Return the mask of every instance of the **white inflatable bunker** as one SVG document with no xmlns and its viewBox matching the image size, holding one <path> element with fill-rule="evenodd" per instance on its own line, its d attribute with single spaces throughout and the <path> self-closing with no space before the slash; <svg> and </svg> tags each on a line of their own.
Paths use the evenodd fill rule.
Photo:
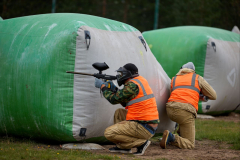
<svg viewBox="0 0 240 160">
<path fill-rule="evenodd" d="M 143 45 L 139 37 L 142 37 L 141 32 L 133 30 L 129 32 L 125 32 L 102 30 L 86 26 L 82 26 L 78 31 L 78 34 L 76 44 L 75 72 L 96 73 L 98 72 L 90 65 L 97 62 L 103 62 L 108 63 L 109 69 L 102 72 L 105 74 L 112 75 L 116 75 L 116 70 L 127 63 L 134 63 L 138 68 L 140 75 L 146 78 L 153 91 L 154 95 L 156 99 L 159 112 L 160 123 L 157 132 L 163 132 L 165 129 L 174 130 L 174 124 L 167 116 L 165 109 L 165 105 L 169 96 L 169 91 L 170 79 L 164 71 L 151 52 L 147 45 Z M 95 78 L 82 75 L 74 75 L 74 102 L 73 107 L 74 111 L 73 118 L 73 131 L 75 139 L 80 140 L 79 133 L 79 128 L 87 128 L 86 135 L 90 137 L 97 137 L 103 135 L 105 128 L 113 124 L 115 111 L 119 108 L 124 108 L 120 105 L 112 105 L 101 95 L 99 89 L 95 88 L 94 83 Z M 85 37 L 85 30 L 89 31 L 91 35 L 91 42 L 88 50 L 86 47 Z M 118 84 L 115 80 L 114 84 Z"/>
</svg>

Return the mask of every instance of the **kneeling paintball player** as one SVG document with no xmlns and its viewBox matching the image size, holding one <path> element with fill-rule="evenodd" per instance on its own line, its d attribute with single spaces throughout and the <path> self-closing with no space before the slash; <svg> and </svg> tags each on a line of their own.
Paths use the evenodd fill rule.
<svg viewBox="0 0 240 160">
<path fill-rule="evenodd" d="M 117 71 L 117 81 L 119 86 L 124 85 L 124 89 L 118 89 L 116 93 L 112 91 L 117 87 L 111 82 L 103 82 L 102 80 L 95 78 L 95 87 L 100 88 L 102 91 L 104 97 L 112 104 L 122 104 L 125 109 L 128 109 L 126 117 L 126 120 L 122 121 L 111 126 L 106 129 L 104 134 L 107 139 L 116 144 L 116 147 L 110 148 L 109 151 L 112 152 L 128 153 L 132 153 L 131 148 L 137 148 L 137 152 L 133 153 L 136 155 L 143 155 L 145 151 L 152 141 L 148 140 L 154 135 L 159 123 L 159 116 L 156 101 L 152 91 L 146 79 L 138 75 L 138 69 L 133 63 L 129 63 L 121 67 Z M 108 83 L 111 83 L 111 89 L 107 88 Z"/>
<path fill-rule="evenodd" d="M 208 83 L 204 78 L 199 75 L 195 73 L 195 67 L 192 62 L 188 62 L 182 66 L 176 76 L 172 78 L 171 85 L 171 94 L 166 105 L 166 109 L 168 117 L 173 121 L 178 122 L 180 129 L 180 135 L 173 134 L 167 130 L 164 131 L 162 141 L 161 139 L 160 145 L 164 150 L 167 144 L 171 143 L 171 144 L 180 148 L 187 149 L 193 149 L 195 145 L 195 119 L 197 115 L 198 107 L 198 103 L 199 99 L 205 101 L 209 99 L 216 100 L 217 96 L 215 91 Z"/>
</svg>

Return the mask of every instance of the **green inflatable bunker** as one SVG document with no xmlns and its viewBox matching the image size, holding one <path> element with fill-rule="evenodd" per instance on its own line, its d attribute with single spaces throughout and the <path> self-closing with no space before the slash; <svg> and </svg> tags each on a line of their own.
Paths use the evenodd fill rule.
<svg viewBox="0 0 240 160">
<path fill-rule="evenodd" d="M 198 113 L 215 114 L 220 114 L 236 110 L 240 110 L 240 39 L 240 35 L 226 30 L 208 27 L 192 26 L 184 26 L 180 27 L 176 27 L 143 32 L 143 35 L 156 58 L 170 78 L 174 77 L 177 73 L 182 65 L 188 62 L 193 62 L 196 69 L 196 73 L 204 77 L 207 81 L 217 92 L 217 100 L 205 102 L 199 102 L 199 108 Z"/>
<path fill-rule="evenodd" d="M 173 130 L 174 124 L 167 116 L 165 110 L 165 104 L 169 95 L 169 78 L 149 49 L 140 32 L 130 25 L 107 19 L 94 16 L 79 14 L 62 13 L 60 14 L 50 14 L 30 16 L 10 19 L 0 21 L 0 129 L 0 133 L 4 135 L 13 135 L 66 142 L 84 141 L 89 142 L 103 142 L 107 140 L 104 137 L 104 130 L 109 126 L 114 124 L 114 114 L 117 109 L 123 107 L 120 105 L 112 105 L 104 98 L 100 94 L 99 89 L 95 88 L 94 83 L 94 77 L 82 75 L 77 75 L 66 73 L 66 71 L 73 71 L 93 74 L 99 72 L 91 66 L 96 62 L 105 62 L 110 66 L 108 70 L 102 72 L 109 75 L 116 75 L 116 70 L 121 66 L 127 63 L 133 63 L 138 66 L 139 72 L 142 76 L 146 77 L 156 97 L 161 123 L 157 132 L 161 132 L 165 129 Z"/>
</svg>

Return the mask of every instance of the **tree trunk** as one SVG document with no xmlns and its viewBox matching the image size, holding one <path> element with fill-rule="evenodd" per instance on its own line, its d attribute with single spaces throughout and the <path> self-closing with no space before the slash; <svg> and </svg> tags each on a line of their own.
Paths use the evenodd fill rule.
<svg viewBox="0 0 240 160">
<path fill-rule="evenodd" d="M 128 7 L 128 0 L 125 0 L 124 11 L 124 15 L 123 22 L 126 23 L 127 23 L 127 19 Z"/>
<path fill-rule="evenodd" d="M 106 0 L 103 0 L 103 4 L 102 17 L 105 17 L 106 13 Z"/>
</svg>

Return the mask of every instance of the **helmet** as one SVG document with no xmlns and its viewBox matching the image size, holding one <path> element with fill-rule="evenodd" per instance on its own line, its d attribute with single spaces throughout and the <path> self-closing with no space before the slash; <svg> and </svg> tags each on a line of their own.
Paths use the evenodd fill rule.
<svg viewBox="0 0 240 160">
<path fill-rule="evenodd" d="M 195 71 L 195 67 L 193 63 L 191 62 L 189 62 L 185 64 L 179 69 L 186 68 L 191 69 Z"/>
<path fill-rule="evenodd" d="M 127 79 L 132 78 L 139 76 L 138 73 L 138 69 L 134 64 L 130 63 L 127 64 L 122 67 L 121 67 L 117 70 L 116 70 L 118 74 L 117 74 L 116 78 L 117 76 L 117 81 L 119 86 L 121 86 Z"/>
</svg>

